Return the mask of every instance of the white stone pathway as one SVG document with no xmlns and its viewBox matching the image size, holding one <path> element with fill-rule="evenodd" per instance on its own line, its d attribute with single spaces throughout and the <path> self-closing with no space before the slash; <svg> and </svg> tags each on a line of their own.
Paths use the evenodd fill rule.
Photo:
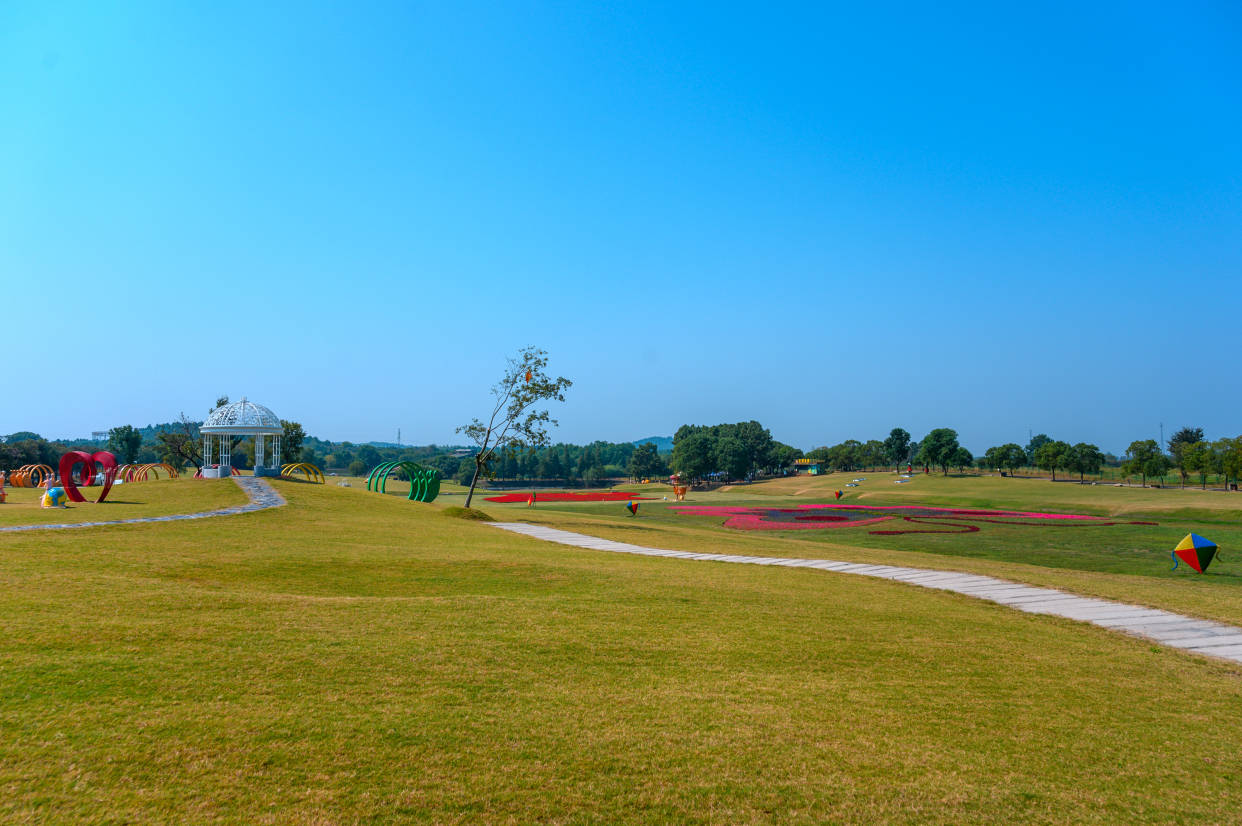
<svg viewBox="0 0 1242 826">
<path fill-rule="evenodd" d="M 1242 628 L 1188 617 L 1166 611 L 1076 595 L 1058 590 L 1024 585 L 986 576 L 927 569 L 842 562 L 834 560 L 747 556 L 689 552 L 651 548 L 525 523 L 490 523 L 495 527 L 536 538 L 587 549 L 643 555 L 707 561 L 810 568 L 889 579 L 924 587 L 946 590 L 999 603 L 1029 613 L 1048 614 L 1085 622 L 1137 636 L 1168 646 L 1242 663 Z"/>
<path fill-rule="evenodd" d="M 196 513 L 134 518 L 93 522 L 34 524 L 0 527 L 0 532 L 19 532 L 39 530 L 64 530 L 127 524 L 190 520 L 252 512 L 285 505 L 285 499 L 268 484 L 266 480 L 260 477 L 235 476 L 231 477 L 246 493 L 249 499 L 249 504 Z"/>
</svg>

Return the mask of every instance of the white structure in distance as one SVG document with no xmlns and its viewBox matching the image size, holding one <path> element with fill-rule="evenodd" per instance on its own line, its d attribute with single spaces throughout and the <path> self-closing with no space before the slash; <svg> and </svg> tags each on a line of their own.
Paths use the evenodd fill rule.
<svg viewBox="0 0 1242 826">
<path fill-rule="evenodd" d="M 284 430 L 280 420 L 268 407 L 254 403 L 243 397 L 240 401 L 219 407 L 210 414 L 200 429 L 203 440 L 203 478 L 226 478 L 232 475 L 231 450 L 233 436 L 253 436 L 255 445 L 254 476 L 280 476 L 280 440 Z"/>
</svg>

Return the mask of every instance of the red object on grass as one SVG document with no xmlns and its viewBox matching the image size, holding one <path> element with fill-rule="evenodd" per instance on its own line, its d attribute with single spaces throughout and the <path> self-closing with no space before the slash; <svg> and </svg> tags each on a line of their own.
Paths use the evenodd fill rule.
<svg viewBox="0 0 1242 826">
<path fill-rule="evenodd" d="M 83 467 L 81 474 L 83 484 L 90 484 L 96 473 L 96 465 L 104 472 L 104 483 L 102 491 L 95 501 L 100 504 L 107 496 L 115 479 L 117 468 L 115 456 L 110 452 L 102 451 L 91 454 L 80 451 L 70 451 L 62 456 L 59 463 L 59 471 L 62 486 L 65 490 L 68 500 L 75 502 L 87 502 L 74 482 L 72 471 L 75 465 L 81 463 Z"/>
<path fill-rule="evenodd" d="M 546 493 L 538 493 L 537 502 L 588 502 L 625 501 L 647 499 L 652 497 L 644 497 L 624 492 L 559 493 Z M 501 503 L 513 503 L 528 502 L 533 498 L 531 493 L 513 493 L 489 497 L 485 497 L 485 501 Z"/>
</svg>

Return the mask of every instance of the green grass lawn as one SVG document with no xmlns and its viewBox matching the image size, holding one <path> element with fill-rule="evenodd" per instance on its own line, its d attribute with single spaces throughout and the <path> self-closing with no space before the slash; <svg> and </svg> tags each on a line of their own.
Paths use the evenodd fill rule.
<svg viewBox="0 0 1242 826">
<path fill-rule="evenodd" d="M 70 503 L 64 508 L 43 509 L 40 505 L 43 489 L 5 487 L 7 502 L 0 506 L 0 526 L 105 521 L 198 512 L 244 504 L 249 500 L 238 486 L 227 480 L 196 480 L 186 475 L 173 479 L 128 483 L 113 486 L 105 502 L 96 504 L 93 500 L 99 495 L 100 487 L 79 488 L 89 501 L 85 503 Z"/>
<path fill-rule="evenodd" d="M 780 507 L 833 500 L 832 491 L 844 489 L 843 503 L 906 504 L 1067 512 L 1109 516 L 1125 521 L 1156 521 L 1159 525 L 1089 525 L 1024 526 L 985 524 L 978 533 L 875 536 L 868 531 L 889 525 L 848 527 L 819 531 L 738 531 L 722 527 L 725 517 L 680 515 L 667 508 L 676 504 L 661 487 L 632 486 L 626 489 L 658 499 L 641 503 L 639 518 L 630 518 L 622 503 L 542 503 L 535 509 L 482 502 L 499 518 L 525 520 L 635 543 L 681 549 L 757 555 L 825 558 L 968 571 L 1142 604 L 1242 625 L 1242 494 L 1191 490 L 1081 485 L 995 477 L 918 475 L 911 483 L 896 485 L 892 473 L 797 477 L 688 495 L 686 504 Z M 1220 544 L 1223 556 L 1202 576 L 1183 565 L 1173 572 L 1170 549 L 1190 531 L 1205 535 Z M 860 488 L 844 488 L 847 481 L 866 476 Z"/>
<path fill-rule="evenodd" d="M 0 535 L 0 822 L 449 823 L 706 823 L 1229 822 L 1242 805 L 1242 775 L 1236 750 L 1242 730 L 1242 669 L 1077 623 L 1021 613 L 961 596 L 856 576 L 604 554 L 545 543 L 443 515 L 443 508 L 347 488 L 276 482 L 289 507 L 193 522 L 92 528 L 89 552 L 77 532 Z M 754 541 L 711 526 L 483 505 L 494 516 L 582 521 L 668 546 L 691 540 Z M 952 563 L 1014 565 L 1003 561 L 922 555 Z M 861 547 L 855 553 L 918 557 L 911 551 Z M 822 542 L 796 539 L 789 547 L 830 549 Z M 1067 573 L 1117 578 L 1102 570 Z"/>
</svg>

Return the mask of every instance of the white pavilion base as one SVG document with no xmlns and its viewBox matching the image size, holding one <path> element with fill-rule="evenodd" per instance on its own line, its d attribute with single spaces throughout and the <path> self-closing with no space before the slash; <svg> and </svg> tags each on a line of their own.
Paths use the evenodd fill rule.
<svg viewBox="0 0 1242 826">
<path fill-rule="evenodd" d="M 202 468 L 202 478 L 229 478 L 231 475 L 231 467 L 227 465 L 218 467 Z"/>
<path fill-rule="evenodd" d="M 257 477 L 280 477 L 281 475 L 280 468 L 262 467 L 256 467 L 254 470 L 253 475 Z"/>
</svg>

